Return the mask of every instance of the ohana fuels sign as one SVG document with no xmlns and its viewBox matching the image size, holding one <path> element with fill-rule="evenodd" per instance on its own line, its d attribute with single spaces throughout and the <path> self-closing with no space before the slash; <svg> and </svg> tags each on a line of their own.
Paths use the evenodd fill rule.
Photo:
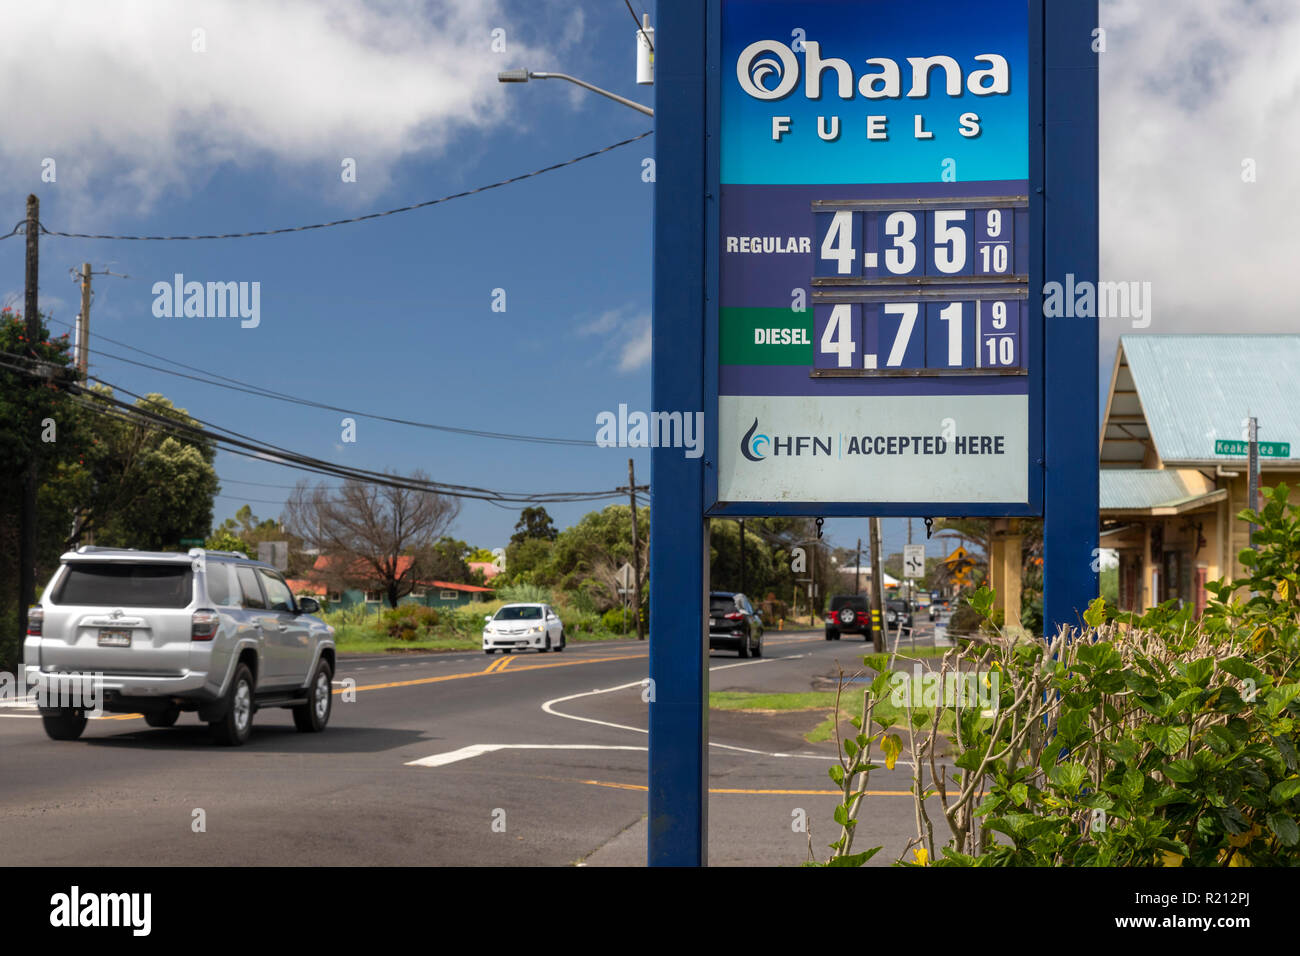
<svg viewBox="0 0 1300 956">
<path fill-rule="evenodd" d="M 961 513 L 959 505 L 1033 507 L 1032 463 L 1042 455 L 1035 408 L 1041 401 L 1041 310 L 1027 307 L 1031 263 L 1028 4 L 1026 0 L 766 3 L 722 0 L 717 307 L 709 316 L 718 362 L 710 413 L 716 415 L 716 473 L 709 476 L 711 505 L 864 503 L 864 513 L 934 505 L 936 513 Z"/>
</svg>

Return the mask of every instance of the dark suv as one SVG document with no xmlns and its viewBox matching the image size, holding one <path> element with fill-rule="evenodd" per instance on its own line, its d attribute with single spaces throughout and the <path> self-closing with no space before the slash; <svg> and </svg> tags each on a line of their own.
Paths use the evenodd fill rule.
<svg viewBox="0 0 1300 956">
<path fill-rule="evenodd" d="M 839 640 L 844 633 L 860 634 L 868 641 L 872 640 L 871 610 L 867 598 L 861 595 L 832 596 L 829 611 L 826 616 L 825 633 L 825 640 Z"/>
<path fill-rule="evenodd" d="M 729 592 L 711 592 L 709 610 L 709 649 L 737 649 L 741 658 L 762 658 L 762 644 L 763 626 L 761 617 L 756 613 L 748 598 L 744 594 Z"/>
</svg>

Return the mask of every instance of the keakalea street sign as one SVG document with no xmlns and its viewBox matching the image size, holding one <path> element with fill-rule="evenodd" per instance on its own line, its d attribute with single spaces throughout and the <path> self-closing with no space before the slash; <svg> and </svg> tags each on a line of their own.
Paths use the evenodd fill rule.
<svg viewBox="0 0 1300 956">
<path fill-rule="evenodd" d="M 1244 441 L 1216 440 L 1214 454 L 1219 455 L 1225 455 L 1237 457 L 1247 457 L 1249 453 L 1249 443 Z M 1291 458 L 1291 447 L 1289 443 L 1283 442 L 1258 442 L 1258 454 L 1262 457 Z"/>
</svg>

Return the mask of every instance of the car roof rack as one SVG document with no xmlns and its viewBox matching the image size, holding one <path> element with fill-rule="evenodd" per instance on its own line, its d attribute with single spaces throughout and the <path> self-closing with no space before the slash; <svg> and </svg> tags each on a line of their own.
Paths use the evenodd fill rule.
<svg viewBox="0 0 1300 956">
<path fill-rule="evenodd" d="M 227 557 L 233 557 L 245 560 L 251 560 L 245 553 L 238 551 L 229 551 L 194 548 L 187 552 L 190 556 L 205 555 Z"/>
<path fill-rule="evenodd" d="M 81 545 L 76 549 L 76 553 L 81 554 L 107 552 L 132 552 L 139 549 L 90 545 Z"/>
</svg>

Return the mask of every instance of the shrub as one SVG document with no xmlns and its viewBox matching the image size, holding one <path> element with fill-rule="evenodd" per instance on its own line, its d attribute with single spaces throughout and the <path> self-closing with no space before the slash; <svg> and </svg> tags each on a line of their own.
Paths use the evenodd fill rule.
<svg viewBox="0 0 1300 956">
<path fill-rule="evenodd" d="M 631 608 L 626 612 L 620 607 L 611 609 L 605 612 L 600 619 L 603 629 L 615 633 L 622 633 L 635 627 L 635 622 L 632 617 Z"/>
<path fill-rule="evenodd" d="M 385 626 L 390 637 L 408 641 L 416 639 L 421 631 L 427 633 L 437 625 L 439 618 L 437 609 L 415 604 L 406 604 L 384 612 Z"/>
<path fill-rule="evenodd" d="M 498 592 L 498 596 L 506 603 L 552 603 L 551 589 L 528 583 L 516 583 L 501 588 Z"/>
<path fill-rule="evenodd" d="M 1109 613 L 1101 597 L 1088 608 L 1083 629 L 1063 629 L 1047 641 L 1001 633 L 988 625 L 994 593 L 982 588 L 969 602 L 985 633 L 946 653 L 936 669 L 940 689 L 949 675 L 972 674 L 988 693 L 977 705 L 936 692 L 933 699 L 906 699 L 902 724 L 914 764 L 912 780 L 917 828 L 913 863 L 953 866 L 1193 866 L 1294 865 L 1300 862 L 1300 764 L 1296 738 L 1300 719 L 1300 567 L 1300 507 L 1288 504 L 1286 486 L 1264 491 L 1269 502 L 1261 512 L 1239 515 L 1260 525 L 1253 547 L 1239 556 L 1248 577 L 1207 587 L 1213 596 L 1201 620 L 1170 602 L 1140 616 Z M 851 853 L 856 816 L 872 765 L 865 755 L 877 746 L 892 767 L 903 741 L 872 718 L 876 702 L 889 697 L 894 657 L 873 654 L 863 660 L 879 673 L 854 724 L 859 734 L 841 742 L 841 760 L 829 773 L 845 793 L 834 815 L 841 828 L 831 863 L 857 866 L 874 852 Z M 936 844 L 931 815 L 936 799 L 952 837 Z M 940 727 L 952 728 L 950 741 L 941 739 Z"/>
</svg>

